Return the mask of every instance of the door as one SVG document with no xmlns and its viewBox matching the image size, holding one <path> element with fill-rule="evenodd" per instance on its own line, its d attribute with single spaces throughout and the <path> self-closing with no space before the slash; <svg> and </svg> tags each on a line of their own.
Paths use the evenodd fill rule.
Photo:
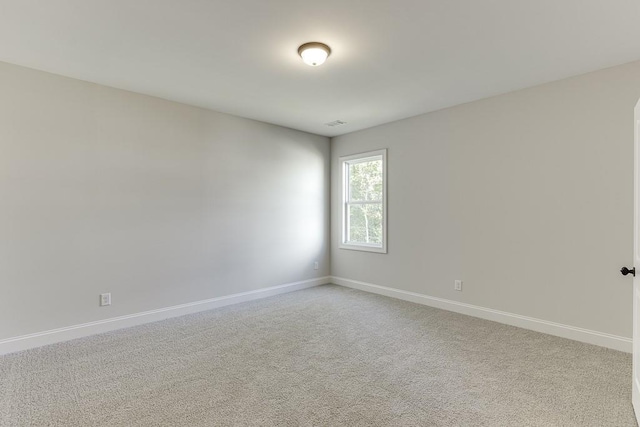
<svg viewBox="0 0 640 427">
<path fill-rule="evenodd" d="M 633 377 L 632 400 L 636 418 L 640 425 L 640 310 L 640 276 L 635 276 L 635 269 L 640 267 L 640 211 L 639 207 L 640 201 L 640 134 L 640 100 L 635 108 L 634 117 L 634 132 L 635 136 L 634 149 L 634 227 L 633 258 L 634 264 L 631 271 L 634 275 L 633 280 L 633 354 L 632 358 L 633 364 Z"/>
</svg>

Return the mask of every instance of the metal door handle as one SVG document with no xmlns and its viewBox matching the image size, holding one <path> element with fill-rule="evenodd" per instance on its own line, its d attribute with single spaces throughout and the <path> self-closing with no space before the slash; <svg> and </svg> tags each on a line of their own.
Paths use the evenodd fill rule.
<svg viewBox="0 0 640 427">
<path fill-rule="evenodd" d="M 635 278 L 635 267 L 631 269 L 629 269 L 626 267 L 622 267 L 620 271 L 624 276 L 628 275 L 630 272 Z"/>
</svg>

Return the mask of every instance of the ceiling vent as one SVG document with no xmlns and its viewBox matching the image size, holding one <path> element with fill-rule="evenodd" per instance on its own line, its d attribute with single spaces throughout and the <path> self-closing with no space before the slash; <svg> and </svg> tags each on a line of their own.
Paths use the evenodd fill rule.
<svg viewBox="0 0 640 427">
<path fill-rule="evenodd" d="M 324 124 L 331 127 L 340 126 L 346 124 L 347 122 L 339 120 L 337 120 L 330 122 Z"/>
</svg>

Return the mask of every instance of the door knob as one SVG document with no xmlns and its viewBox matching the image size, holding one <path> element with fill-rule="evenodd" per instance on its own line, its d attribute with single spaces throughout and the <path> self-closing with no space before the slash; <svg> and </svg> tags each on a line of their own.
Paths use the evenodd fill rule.
<svg viewBox="0 0 640 427">
<path fill-rule="evenodd" d="M 626 267 L 622 267 L 620 271 L 624 276 L 628 275 L 630 272 L 634 277 L 635 275 L 635 267 L 631 269 L 629 269 Z"/>
</svg>

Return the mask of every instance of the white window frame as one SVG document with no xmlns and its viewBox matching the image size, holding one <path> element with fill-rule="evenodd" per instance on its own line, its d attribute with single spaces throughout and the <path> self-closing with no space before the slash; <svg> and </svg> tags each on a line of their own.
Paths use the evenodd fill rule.
<svg viewBox="0 0 640 427">
<path fill-rule="evenodd" d="M 339 161 L 341 173 L 341 180 L 342 184 L 341 191 L 341 228 L 339 246 L 340 249 L 344 249 L 380 253 L 387 253 L 387 149 L 383 149 L 341 157 L 340 156 Z M 382 160 L 382 177 L 383 181 L 382 188 L 382 244 L 380 245 L 361 243 L 349 243 L 347 238 L 349 230 L 348 204 L 381 203 L 377 201 L 371 202 L 352 202 L 349 200 L 348 165 L 372 160 L 380 157 Z"/>
</svg>

